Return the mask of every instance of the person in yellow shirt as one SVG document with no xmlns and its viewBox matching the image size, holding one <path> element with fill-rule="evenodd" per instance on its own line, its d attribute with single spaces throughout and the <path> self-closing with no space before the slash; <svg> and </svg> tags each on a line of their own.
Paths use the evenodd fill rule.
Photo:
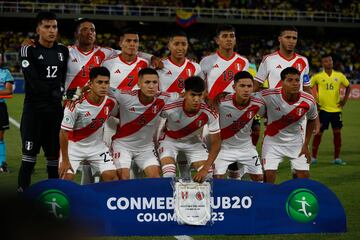
<svg viewBox="0 0 360 240">
<path fill-rule="evenodd" d="M 310 85 L 312 88 L 317 87 L 317 92 L 316 99 L 318 104 L 320 123 L 321 123 L 320 132 L 314 136 L 312 148 L 312 164 L 317 163 L 317 156 L 318 150 L 324 130 L 328 129 L 330 122 L 333 130 L 334 156 L 333 163 L 337 165 L 344 165 L 347 163 L 340 158 L 341 144 L 341 129 L 343 125 L 341 117 L 342 110 L 346 103 L 350 92 L 350 84 L 345 75 L 340 72 L 333 70 L 333 61 L 331 55 L 326 55 L 322 56 L 321 60 L 323 71 L 314 75 L 310 81 Z M 345 96 L 341 99 L 340 96 L 340 90 L 341 86 L 346 88 Z"/>
</svg>

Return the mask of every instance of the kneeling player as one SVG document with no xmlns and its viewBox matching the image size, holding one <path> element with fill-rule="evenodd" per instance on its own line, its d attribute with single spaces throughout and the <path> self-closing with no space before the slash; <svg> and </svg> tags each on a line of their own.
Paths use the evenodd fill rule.
<svg viewBox="0 0 360 240">
<path fill-rule="evenodd" d="M 205 82 L 199 77 L 191 77 L 185 80 L 185 92 L 184 99 L 176 100 L 168 103 L 164 108 L 161 114 L 162 117 L 166 118 L 165 130 L 163 135 L 160 139 L 158 152 L 159 152 L 163 175 L 165 177 L 176 177 L 176 171 L 175 160 L 180 150 L 184 152 L 192 167 L 198 171 L 192 179 L 197 182 L 202 182 L 208 178 L 212 178 L 212 166 L 219 152 L 221 143 L 220 132 L 217 114 L 210 110 L 203 101 L 205 86 Z M 210 152 L 208 153 L 206 145 L 201 139 L 200 135 L 203 127 L 206 123 L 208 125 L 210 142 Z"/>
<path fill-rule="evenodd" d="M 118 109 L 116 100 L 107 96 L 110 80 L 110 72 L 104 67 L 96 67 L 90 70 L 90 84 L 89 82 L 90 91 L 83 96 L 83 98 L 76 102 L 74 107 L 69 105 L 64 109 L 64 116 L 61 127 L 60 136 L 61 155 L 60 157 L 59 172 L 60 178 L 72 180 L 81 162 L 85 160 L 90 163 L 93 173 L 100 171 L 102 181 L 108 181 L 117 180 L 116 170 L 108 149 L 103 140 L 103 134 L 104 124 L 110 115 L 116 116 Z"/>
<path fill-rule="evenodd" d="M 253 181 L 263 181 L 262 169 L 258 154 L 255 147 L 252 142 L 251 135 L 251 128 L 253 120 L 256 114 L 264 115 L 265 110 L 265 106 L 262 100 L 251 95 L 253 91 L 253 76 L 247 71 L 237 72 L 234 78 L 234 82 L 233 86 L 235 93 L 225 96 L 221 101 L 218 108 L 219 110 L 219 120 L 221 131 L 221 138 L 222 140 L 221 149 L 215 162 L 214 177 L 217 178 L 224 178 L 227 169 L 229 165 L 235 162 L 244 166 L 246 166 L 247 172 Z"/>
<path fill-rule="evenodd" d="M 315 127 L 315 121 L 318 116 L 317 111 L 316 104 L 313 96 L 300 90 L 300 74 L 298 70 L 292 67 L 287 67 L 281 73 L 282 88 L 272 89 L 262 91 L 261 94 L 266 106 L 267 124 L 262 149 L 262 162 L 265 173 L 265 182 L 275 183 L 278 166 L 285 156 L 291 160 L 291 166 L 295 171 L 297 178 L 309 178 L 309 170 L 310 154 L 308 146 L 312 133 Z M 307 119 L 305 135 L 305 141 L 303 137 L 304 131 L 302 128 L 303 122 Z"/>
</svg>

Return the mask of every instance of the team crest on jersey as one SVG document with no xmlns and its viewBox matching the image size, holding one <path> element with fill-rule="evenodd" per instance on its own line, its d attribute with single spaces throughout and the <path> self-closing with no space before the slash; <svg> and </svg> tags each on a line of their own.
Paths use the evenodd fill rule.
<svg viewBox="0 0 360 240">
<path fill-rule="evenodd" d="M 58 58 L 60 61 L 64 61 L 63 53 L 59 52 L 58 53 Z"/>
<path fill-rule="evenodd" d="M 152 109 L 152 113 L 154 113 L 154 114 L 158 112 L 158 106 L 153 106 Z"/>
<path fill-rule="evenodd" d="M 250 119 L 254 116 L 254 112 L 253 111 L 249 111 L 247 114 L 248 119 Z"/>
<path fill-rule="evenodd" d="M 298 116 L 302 116 L 304 112 L 304 109 L 302 108 L 297 108 L 296 111 Z"/>
<path fill-rule="evenodd" d="M 199 120 L 197 123 L 197 126 L 200 127 L 203 125 L 203 120 Z"/>
<path fill-rule="evenodd" d="M 109 107 L 105 106 L 107 107 L 104 107 L 104 111 L 105 115 L 108 115 L 109 113 Z"/>
<path fill-rule="evenodd" d="M 241 67 L 239 63 L 236 63 L 236 67 L 238 71 L 241 71 Z"/>
<path fill-rule="evenodd" d="M 186 69 L 188 76 L 191 77 L 192 75 L 191 74 L 191 70 L 190 69 Z"/>
<path fill-rule="evenodd" d="M 189 195 L 188 191 L 182 191 L 181 194 L 182 199 L 184 200 L 188 199 L 188 195 Z"/>
<path fill-rule="evenodd" d="M 100 57 L 99 56 L 95 56 L 95 61 L 97 65 L 100 65 L 101 61 L 100 62 Z"/>
<path fill-rule="evenodd" d="M 338 78 L 334 78 L 334 80 L 336 83 L 339 79 Z"/>
<path fill-rule="evenodd" d="M 303 69 L 303 68 L 302 64 L 298 63 L 296 65 L 297 70 L 301 72 Z"/>
</svg>

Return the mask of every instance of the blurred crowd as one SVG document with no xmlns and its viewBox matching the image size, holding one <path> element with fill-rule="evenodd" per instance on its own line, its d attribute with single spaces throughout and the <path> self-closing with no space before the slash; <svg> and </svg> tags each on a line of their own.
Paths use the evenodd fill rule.
<svg viewBox="0 0 360 240">
<path fill-rule="evenodd" d="M 320 61 L 320 56 L 324 53 L 332 53 L 334 60 L 335 69 L 344 72 L 350 81 L 360 83 L 360 48 L 359 41 L 354 40 L 327 40 L 301 39 L 298 44 L 297 51 L 308 58 L 310 66 L 310 73 L 312 74 L 319 71 L 321 66 Z M 259 66 L 263 56 L 277 50 L 278 46 L 276 39 L 259 39 L 254 36 L 245 36 L 247 37 L 238 36 L 236 49 L 238 53 L 247 57 L 249 61 Z M 9 69 L 13 72 L 19 72 L 20 68 L 17 59 L 17 53 L 20 47 L 21 42 L 26 38 L 35 38 L 35 34 L 32 32 L 25 33 L 21 32 L 0 32 L 0 52 L 6 52 Z M 153 54 L 160 57 L 165 57 L 169 53 L 167 47 L 168 38 L 163 36 L 153 35 L 142 35 L 140 42 L 140 50 L 146 52 Z M 196 38 L 193 36 L 189 36 L 190 46 L 188 57 L 196 61 L 200 61 L 202 57 L 206 56 L 216 49 L 216 45 L 212 37 Z M 97 33 L 97 43 L 102 46 L 107 46 L 118 49 L 118 36 L 114 34 L 108 33 L 103 34 Z M 69 45 L 73 43 L 73 39 L 61 36 L 59 40 L 62 44 Z"/>
<path fill-rule="evenodd" d="M 120 5 L 145 6 L 167 6 L 202 8 L 208 8 L 225 9 L 230 8 L 257 9 L 274 10 L 272 9 L 281 10 L 290 10 L 326 12 L 337 12 L 345 15 L 352 16 L 360 14 L 360 2 L 352 0 L 326 0 L 322 1 L 314 0 L 295 0 L 291 1 L 271 0 L 189 0 L 185 1 L 177 0 L 81 0 L 75 2 L 85 4 Z M 63 1 L 55 0 L 37 0 L 36 2 L 54 2 L 52 3 L 63 2 L 74 3 L 74 1 L 67 0 Z M 29 0 L 21 1 L 22 2 L 34 2 Z"/>
</svg>

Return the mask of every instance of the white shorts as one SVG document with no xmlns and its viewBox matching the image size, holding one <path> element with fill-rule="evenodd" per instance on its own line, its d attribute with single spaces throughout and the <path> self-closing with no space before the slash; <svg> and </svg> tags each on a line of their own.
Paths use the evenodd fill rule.
<svg viewBox="0 0 360 240">
<path fill-rule="evenodd" d="M 298 170 L 309 170 L 309 165 L 305 156 L 305 155 L 298 156 L 301 151 L 302 145 L 296 146 L 280 146 L 273 144 L 263 144 L 262 149 L 262 162 L 264 170 L 278 170 L 278 165 L 282 162 L 284 157 L 289 157 L 291 165 L 291 169 Z"/>
<path fill-rule="evenodd" d="M 116 133 L 117 126 L 119 122 L 119 121 L 117 118 L 110 116 L 108 120 L 105 122 L 104 129 L 104 134 L 103 139 L 107 146 L 110 147 L 111 145 L 112 140 L 112 136 Z"/>
<path fill-rule="evenodd" d="M 116 169 L 108 150 L 107 149 L 103 152 L 101 152 L 97 154 L 87 155 L 81 154 L 79 151 L 79 154 L 69 153 L 69 158 L 70 164 L 73 170 L 73 171 L 69 169 L 67 173 L 70 173 L 75 174 L 81 163 L 85 160 L 88 162 L 91 168 L 92 174 L 94 175 L 99 172 L 101 174 L 106 171 L 112 170 L 116 170 Z M 62 160 L 62 156 L 60 153 L 60 163 Z"/>
<path fill-rule="evenodd" d="M 246 172 L 250 174 L 262 174 L 262 168 L 260 160 L 257 152 L 254 146 L 243 150 L 239 149 L 227 149 L 221 148 L 221 149 L 214 163 L 215 164 L 214 175 L 224 175 L 227 171 L 229 165 L 235 162 L 244 166 L 246 166 Z"/>
<path fill-rule="evenodd" d="M 127 149 L 120 145 L 115 143 L 115 145 L 113 142 L 112 147 L 112 153 L 116 169 L 125 168 L 126 168 L 130 169 L 132 161 L 134 161 L 138 167 L 142 170 L 143 170 L 150 166 L 160 166 L 159 159 L 158 161 L 157 154 L 154 148 L 150 149 L 146 149 L 143 151 L 135 151 Z"/>
<path fill-rule="evenodd" d="M 205 144 L 200 142 L 192 144 L 172 141 L 169 141 L 165 139 L 166 140 L 161 140 L 159 146 L 158 150 L 159 158 L 161 159 L 166 157 L 170 157 L 176 160 L 177 156 L 180 151 L 184 153 L 189 164 L 190 163 L 191 164 L 195 162 L 202 161 L 206 161 L 208 157 L 208 152 L 207 148 Z"/>
</svg>

